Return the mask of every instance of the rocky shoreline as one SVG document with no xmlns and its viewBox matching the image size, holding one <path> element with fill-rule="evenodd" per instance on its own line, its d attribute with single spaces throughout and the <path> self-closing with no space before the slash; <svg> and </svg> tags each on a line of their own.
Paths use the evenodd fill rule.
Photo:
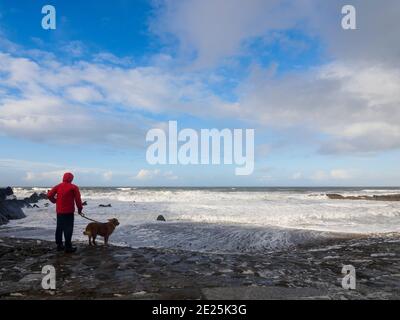
<svg viewBox="0 0 400 320">
<path fill-rule="evenodd" d="M 86 243 L 78 243 L 78 253 L 71 255 L 56 252 L 53 243 L 48 241 L 16 238 L 6 230 L 0 237 L 0 299 L 400 299 L 400 234 L 369 235 L 330 239 L 316 240 L 312 244 L 294 246 L 284 250 L 259 253 L 224 254 L 172 249 L 137 248 L 110 246 L 89 247 Z M 12 188 L 0 188 L 0 225 L 7 223 L 11 219 L 21 219 L 25 217 L 22 208 L 31 206 L 40 200 L 46 198 L 46 194 L 35 194 L 22 200 L 17 200 L 13 195 Z M 348 291 L 341 287 L 342 267 L 349 264 L 355 266 L 357 278 L 357 289 Z M 42 275 L 41 270 L 44 265 L 54 265 L 57 275 L 57 290 L 44 290 L 41 286 Z M 326 194 L 330 199 L 373 200 L 398 201 L 400 195 L 360 196 L 347 197 L 336 194 Z"/>
<path fill-rule="evenodd" d="M 16 199 L 12 187 L 7 187 L 5 188 L 0 188 L 0 225 L 8 224 L 9 220 L 26 218 L 22 208 L 29 208 L 36 205 L 39 200 L 47 199 L 47 195 L 43 193 L 40 194 L 34 193 L 29 197 L 22 200 Z"/>
<path fill-rule="evenodd" d="M 400 194 L 377 195 L 367 196 L 368 195 L 352 196 L 344 196 L 340 194 L 326 194 L 326 195 L 329 199 L 336 200 L 363 200 L 384 201 L 400 201 Z"/>
<path fill-rule="evenodd" d="M 138 248 L 107 246 L 90 247 L 85 243 L 78 243 L 78 253 L 71 255 L 55 252 L 53 243 L 46 241 L 0 237 L 0 299 L 400 299 L 400 234 L 391 234 L 358 239 L 325 241 L 317 244 L 296 247 L 286 251 L 266 252 L 262 254 L 216 254 L 164 249 Z M 357 282 L 357 290 L 346 290 L 341 287 L 341 266 L 351 264 L 356 268 Z M 48 291 L 41 288 L 42 270 L 43 265 L 53 265 L 57 273 L 57 289 Z"/>
<path fill-rule="evenodd" d="M 19 200 L 13 198 L 13 191 L 11 187 L 5 188 L 0 188 L 0 225 L 7 224 L 10 219 L 21 219 L 25 217 L 23 210 L 22 212 L 22 207 L 24 207 L 25 203 L 23 203 Z"/>
</svg>

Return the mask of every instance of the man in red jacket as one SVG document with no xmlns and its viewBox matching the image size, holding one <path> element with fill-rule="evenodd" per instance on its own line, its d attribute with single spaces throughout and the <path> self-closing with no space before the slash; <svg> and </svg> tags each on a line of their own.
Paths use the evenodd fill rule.
<svg viewBox="0 0 400 320">
<path fill-rule="evenodd" d="M 49 200 L 53 203 L 56 203 L 57 220 L 57 224 L 55 236 L 58 251 L 63 251 L 64 249 L 66 253 L 72 253 L 76 251 L 76 247 L 72 247 L 72 242 L 71 242 L 73 231 L 74 221 L 75 203 L 78 209 L 78 213 L 81 214 L 82 210 L 82 204 L 80 192 L 78 187 L 71 183 L 74 177 L 72 173 L 66 172 L 63 177 L 63 182 L 57 185 L 50 190 L 47 195 Z M 65 248 L 63 244 L 63 233 L 65 240 Z"/>
</svg>

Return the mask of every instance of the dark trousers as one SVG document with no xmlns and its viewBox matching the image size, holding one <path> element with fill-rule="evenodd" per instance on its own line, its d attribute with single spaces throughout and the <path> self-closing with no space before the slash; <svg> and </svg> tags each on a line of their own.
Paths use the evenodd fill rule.
<svg viewBox="0 0 400 320">
<path fill-rule="evenodd" d="M 58 214 L 57 217 L 57 224 L 55 236 L 56 243 L 59 247 L 63 245 L 63 235 L 64 233 L 65 242 L 65 246 L 66 248 L 70 248 L 72 247 L 72 243 L 71 241 L 73 233 L 74 221 L 74 214 L 73 213 L 69 214 Z"/>
</svg>

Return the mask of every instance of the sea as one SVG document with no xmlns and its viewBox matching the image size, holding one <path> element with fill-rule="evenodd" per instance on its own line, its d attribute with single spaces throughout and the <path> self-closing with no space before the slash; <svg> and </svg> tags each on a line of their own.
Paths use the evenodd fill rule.
<svg viewBox="0 0 400 320">
<path fill-rule="evenodd" d="M 107 219 L 116 218 L 121 222 L 110 239 L 110 243 L 121 246 L 160 248 L 222 253 L 260 253 L 288 249 L 294 246 L 327 240 L 333 238 L 370 236 L 400 232 L 400 202 L 357 200 L 330 200 L 325 194 L 336 193 L 346 196 L 353 195 L 376 195 L 400 193 L 400 188 L 317 188 L 244 187 L 182 188 L 97 187 L 81 187 L 82 200 L 88 202 L 83 211 L 86 216 L 101 222 L 107 222 Z M 55 206 L 45 199 L 38 202 L 39 208 L 25 208 L 26 219 L 13 220 L 0 228 L 1 235 L 49 240 L 53 240 L 56 223 Z M 74 240 L 87 241 L 87 237 L 82 234 L 88 221 L 77 215 L 75 219 Z M 29 196 L 34 192 L 46 192 L 49 188 L 29 187 L 14 188 L 15 195 L 19 200 Z M 166 222 L 156 221 L 159 214 L 165 218 Z M 99 207 L 100 204 L 112 207 Z"/>
</svg>

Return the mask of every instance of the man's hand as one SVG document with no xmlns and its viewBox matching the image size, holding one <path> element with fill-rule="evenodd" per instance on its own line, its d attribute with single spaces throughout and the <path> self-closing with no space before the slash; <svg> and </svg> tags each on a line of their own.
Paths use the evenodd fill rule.
<svg viewBox="0 0 400 320">
<path fill-rule="evenodd" d="M 83 216 L 82 209 L 78 209 L 78 214 L 82 216 Z"/>
</svg>

